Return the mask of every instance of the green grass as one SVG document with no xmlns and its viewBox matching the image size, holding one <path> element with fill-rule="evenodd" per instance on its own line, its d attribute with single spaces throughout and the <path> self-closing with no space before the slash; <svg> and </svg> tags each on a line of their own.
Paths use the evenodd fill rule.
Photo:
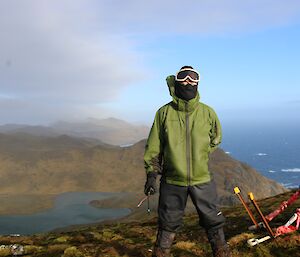
<svg viewBox="0 0 300 257">
<path fill-rule="evenodd" d="M 0 244 L 19 244 L 24 245 L 27 256 L 42 257 L 54 257 L 58 256 L 69 257 L 78 257 L 99 256 L 116 257 L 121 256 L 126 257 L 150 257 L 152 247 L 155 241 L 157 228 L 156 217 L 152 217 L 140 222 L 115 223 L 109 224 L 102 224 L 81 228 L 73 231 L 58 233 L 49 233 L 30 236 L 12 237 L 0 236 Z M 270 240 L 255 247 L 249 247 L 247 244 L 247 239 L 266 235 L 266 231 L 250 232 L 247 229 L 251 222 L 242 206 L 238 205 L 233 207 L 222 209 L 227 219 L 225 233 L 232 253 L 232 257 L 253 257 L 286 256 L 295 257 L 300 256 L 299 246 L 300 244 L 300 236 L 299 232 L 292 233 L 279 237 L 275 240 Z M 174 257 L 182 257 L 211 256 L 211 252 L 209 244 L 204 231 L 198 224 L 198 218 L 196 214 L 191 214 L 184 217 L 184 225 L 177 235 L 172 248 L 172 253 Z M 258 202 L 261 207 L 264 214 L 268 213 L 275 209 L 282 201 L 288 199 L 291 193 L 284 194 Z M 295 203 L 269 225 L 276 227 L 285 223 L 293 213 L 295 208 L 300 205 L 300 199 Z M 0 256 L 9 256 L 9 253 L 0 250 Z"/>
</svg>

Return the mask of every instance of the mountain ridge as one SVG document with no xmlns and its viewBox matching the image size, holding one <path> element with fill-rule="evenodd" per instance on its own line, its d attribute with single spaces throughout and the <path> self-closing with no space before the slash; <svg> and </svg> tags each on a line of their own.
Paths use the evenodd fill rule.
<svg viewBox="0 0 300 257">
<path fill-rule="evenodd" d="M 53 123 L 47 126 L 43 125 L 14 124 L 0 125 L 0 133 L 10 134 L 23 133 L 39 136 L 55 137 L 61 135 L 66 135 L 87 138 L 95 138 L 107 144 L 118 145 L 126 145 L 135 143 L 147 137 L 149 132 L 149 127 L 142 125 L 135 125 L 123 120 L 111 117 L 104 119 L 90 118 L 80 121 L 65 121 L 61 120 Z"/>
<path fill-rule="evenodd" d="M 126 147 L 113 146 L 80 138 L 67 136 L 51 137 L 38 137 L 24 134 L 12 135 L 0 134 L 0 193 L 11 194 L 58 194 L 71 191 L 131 192 L 142 193 L 145 179 L 143 156 L 146 140 L 142 140 L 132 146 Z M 232 195 L 232 188 L 239 184 L 246 191 L 251 188 L 256 191 L 259 199 L 283 192 L 287 190 L 277 183 L 264 177 L 249 166 L 234 159 L 219 149 L 211 155 L 209 164 L 216 181 L 222 204 L 232 204 L 236 201 Z"/>
</svg>

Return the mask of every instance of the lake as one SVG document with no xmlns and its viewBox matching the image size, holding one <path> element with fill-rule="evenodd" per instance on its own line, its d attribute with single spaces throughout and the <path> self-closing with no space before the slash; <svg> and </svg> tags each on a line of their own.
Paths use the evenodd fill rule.
<svg viewBox="0 0 300 257">
<path fill-rule="evenodd" d="M 0 215 L 0 234 L 4 235 L 13 234 L 29 235 L 31 234 L 45 232 L 64 227 L 75 225 L 93 223 L 115 218 L 119 218 L 127 215 L 131 212 L 130 209 L 102 209 L 93 207 L 89 203 L 93 200 L 99 200 L 111 197 L 121 193 L 86 192 L 68 192 L 60 195 L 55 198 L 54 207 L 44 212 L 28 215 Z"/>
</svg>

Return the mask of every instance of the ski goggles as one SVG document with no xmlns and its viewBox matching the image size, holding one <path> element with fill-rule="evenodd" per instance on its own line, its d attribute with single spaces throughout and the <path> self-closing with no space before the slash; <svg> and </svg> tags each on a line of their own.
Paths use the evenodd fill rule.
<svg viewBox="0 0 300 257">
<path fill-rule="evenodd" d="M 182 82 L 188 79 L 193 82 L 199 82 L 200 80 L 200 74 L 196 70 L 189 68 L 185 68 L 183 69 L 182 69 L 178 72 L 177 73 L 175 77 L 175 80 L 179 82 Z"/>
</svg>

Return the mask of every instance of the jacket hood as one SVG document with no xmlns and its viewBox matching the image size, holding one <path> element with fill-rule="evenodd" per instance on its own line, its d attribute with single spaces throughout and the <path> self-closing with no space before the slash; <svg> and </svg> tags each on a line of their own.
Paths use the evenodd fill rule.
<svg viewBox="0 0 300 257">
<path fill-rule="evenodd" d="M 173 99 L 173 102 L 176 107 L 179 111 L 187 111 L 189 112 L 194 110 L 199 104 L 200 96 L 198 91 L 196 97 L 188 101 L 184 100 L 180 98 L 175 95 L 175 76 L 173 75 L 171 75 L 166 78 L 166 79 L 169 90 L 169 92 Z"/>
</svg>

